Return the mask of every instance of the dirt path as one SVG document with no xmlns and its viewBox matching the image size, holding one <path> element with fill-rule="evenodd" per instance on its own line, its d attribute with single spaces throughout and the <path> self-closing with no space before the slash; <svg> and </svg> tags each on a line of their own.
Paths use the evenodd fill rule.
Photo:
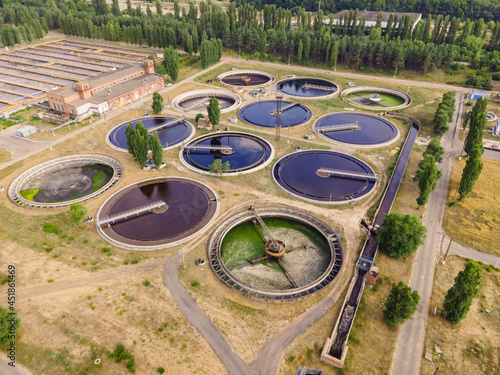
<svg viewBox="0 0 500 375">
<path fill-rule="evenodd" d="M 18 300 L 22 301 L 40 296 L 42 295 L 59 292 L 63 290 L 87 286 L 109 280 L 123 277 L 140 272 L 152 270 L 161 266 L 165 261 L 163 258 L 150 261 L 146 261 L 137 265 L 131 265 L 96 273 L 90 275 L 67 280 L 63 280 L 45 285 L 22 290 L 19 291 L 19 296 Z"/>
<path fill-rule="evenodd" d="M 247 366 L 243 360 L 237 355 L 233 351 L 221 332 L 210 319 L 204 313 L 195 301 L 181 284 L 178 272 L 180 258 L 180 254 L 175 254 L 165 262 L 163 276 L 165 285 L 170 291 L 175 302 L 188 321 L 204 338 L 230 374 L 240 375 L 243 374 L 253 374 Z"/>
</svg>

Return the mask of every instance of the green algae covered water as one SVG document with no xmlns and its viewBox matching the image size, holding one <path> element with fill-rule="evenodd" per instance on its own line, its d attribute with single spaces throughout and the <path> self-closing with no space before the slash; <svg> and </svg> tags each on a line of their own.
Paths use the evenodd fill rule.
<svg viewBox="0 0 500 375">
<path fill-rule="evenodd" d="M 225 266 L 234 276 L 247 285 L 257 288 L 269 290 L 282 290 L 294 288 L 278 262 L 266 259 L 252 264 L 247 261 L 265 256 L 265 243 L 255 225 L 251 220 L 233 227 L 224 237 L 221 247 L 221 257 Z M 263 219 L 274 238 L 284 242 L 287 250 L 296 249 L 283 255 L 281 261 L 299 288 L 300 287 L 311 283 L 324 273 L 328 266 L 331 258 L 329 244 L 322 234 L 313 227 L 304 223 L 289 219 L 272 217 Z"/>
<path fill-rule="evenodd" d="M 400 105 L 404 103 L 404 99 L 395 95 L 388 94 L 384 93 L 372 92 L 356 92 L 347 95 L 347 98 L 353 103 L 365 106 L 385 108 L 383 107 L 395 107 Z M 381 99 L 377 102 L 372 102 L 369 98 L 373 95 L 378 95 Z"/>
</svg>

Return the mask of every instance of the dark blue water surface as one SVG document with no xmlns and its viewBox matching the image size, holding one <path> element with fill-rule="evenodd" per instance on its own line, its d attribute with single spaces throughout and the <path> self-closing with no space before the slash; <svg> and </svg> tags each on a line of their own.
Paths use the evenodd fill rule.
<svg viewBox="0 0 500 375">
<path fill-rule="evenodd" d="M 277 90 L 285 94 L 294 96 L 311 97 L 323 96 L 332 94 L 338 92 L 338 87 L 333 82 L 326 80 L 322 79 L 304 78 L 297 78 L 293 79 L 281 81 L 276 84 Z M 324 86 L 331 88 L 330 90 L 323 90 L 312 88 L 306 88 L 301 87 L 307 83 L 315 85 Z"/>
<path fill-rule="evenodd" d="M 358 198 L 370 192 L 375 187 L 375 181 L 371 181 L 346 178 L 338 176 L 324 177 L 319 177 L 316 173 L 319 168 L 330 168 L 356 172 L 362 172 L 374 175 L 374 173 L 369 166 L 360 160 L 351 156 L 331 151 L 313 150 L 309 151 L 298 152 L 288 155 L 277 162 L 273 168 L 273 176 L 280 186 L 291 193 L 313 200 L 339 202 Z"/>
<path fill-rule="evenodd" d="M 240 110 L 238 116 L 244 121 L 253 125 L 265 127 L 275 127 L 277 116 L 269 114 L 271 111 L 275 111 L 277 108 L 277 103 L 274 99 L 267 101 L 263 101 L 250 104 L 247 105 Z M 299 104 L 288 109 L 284 110 L 281 116 L 281 126 L 284 127 L 301 125 L 309 120 L 312 116 L 311 112 L 306 106 Z M 281 109 L 292 103 L 291 101 L 281 101 Z"/>
<path fill-rule="evenodd" d="M 333 140 L 350 144 L 373 145 L 387 142 L 397 137 L 398 130 L 392 123 L 385 119 L 371 115 L 355 113 L 334 113 L 321 117 L 316 123 L 315 130 L 320 131 L 323 126 L 358 123 L 362 129 L 353 130 L 323 132 L 324 135 Z"/>
<path fill-rule="evenodd" d="M 125 133 L 125 130 L 128 124 L 132 123 L 134 127 L 141 120 L 146 129 L 149 129 L 170 121 L 178 119 L 174 117 L 156 116 L 154 117 L 145 117 L 132 120 L 123 123 L 115 127 L 109 134 L 109 141 L 115 146 L 122 149 L 127 150 L 127 145 Z M 186 121 L 183 121 L 167 127 L 160 129 L 157 133 L 163 148 L 169 147 L 180 143 L 189 137 L 194 130 L 191 124 Z"/>
<path fill-rule="evenodd" d="M 187 144 L 190 146 L 196 145 L 209 146 L 231 146 L 234 151 L 232 155 L 223 155 L 220 150 L 198 149 L 184 149 L 183 153 L 183 157 L 186 162 L 195 167 L 205 171 L 209 171 L 209 166 L 213 163 L 215 159 L 221 159 L 222 163 L 229 162 L 230 166 L 229 172 L 242 171 L 250 169 L 258 166 L 265 162 L 270 158 L 272 150 L 269 143 L 258 137 L 249 134 L 235 133 L 228 133 L 212 134 L 198 138 Z"/>
<path fill-rule="evenodd" d="M 209 198 L 201 189 L 187 182 L 175 181 L 166 181 L 150 183 L 136 188 L 124 193 L 110 208 L 107 213 L 108 216 L 161 200 L 167 203 L 168 208 L 165 212 L 157 214 L 151 213 L 133 218 L 111 225 L 112 229 L 124 237 L 142 241 L 153 241 L 171 238 L 190 231 L 202 221 L 208 213 L 210 208 Z"/>
</svg>

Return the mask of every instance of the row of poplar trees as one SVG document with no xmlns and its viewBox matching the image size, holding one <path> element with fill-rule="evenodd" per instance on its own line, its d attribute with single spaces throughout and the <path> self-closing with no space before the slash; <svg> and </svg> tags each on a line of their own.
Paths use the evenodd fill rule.
<svg viewBox="0 0 500 375">
<path fill-rule="evenodd" d="M 427 204 L 431 193 L 437 187 L 437 180 L 442 176 L 442 172 L 437 167 L 437 163 L 441 163 L 444 149 L 441 145 L 439 139 L 435 138 L 429 144 L 426 150 L 423 154 L 423 159 L 419 163 L 419 167 L 416 172 L 414 179 L 418 184 L 420 193 L 417 199 L 417 203 L 419 207 Z M 433 122 L 434 126 L 434 133 L 438 136 L 443 135 L 449 128 L 448 124 L 453 120 L 453 114 L 455 110 L 455 92 L 451 91 L 445 93 L 435 113 Z"/>
<path fill-rule="evenodd" d="M 464 123 L 464 130 L 469 124 L 469 129 L 464 146 L 464 150 L 467 155 L 466 165 L 464 167 L 458 191 L 460 200 L 464 200 L 472 190 L 483 169 L 482 155 L 484 151 L 483 144 L 483 132 L 486 126 L 487 121 L 486 116 L 488 101 L 486 98 L 480 97 L 471 111 L 467 113 Z"/>
<path fill-rule="evenodd" d="M 147 129 L 146 129 L 141 121 L 139 121 L 134 129 L 133 123 L 129 123 L 125 130 L 125 135 L 126 135 L 128 152 L 134 156 L 141 166 L 145 164 L 147 160 L 149 148 L 151 148 L 152 158 L 156 166 L 159 167 L 163 162 L 163 151 L 161 143 L 156 132 L 150 137 Z"/>
</svg>

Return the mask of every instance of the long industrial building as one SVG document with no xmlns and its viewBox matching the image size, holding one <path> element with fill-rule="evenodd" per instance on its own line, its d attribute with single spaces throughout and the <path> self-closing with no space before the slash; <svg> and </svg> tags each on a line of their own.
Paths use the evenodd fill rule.
<svg viewBox="0 0 500 375">
<path fill-rule="evenodd" d="M 112 71 L 104 73 L 97 77 L 75 83 L 74 85 L 62 87 L 47 93 L 47 97 L 51 108 L 58 111 L 84 117 L 93 114 L 99 114 L 119 108 L 128 103 L 134 101 L 147 94 L 157 90 L 164 86 L 163 76 L 159 74 L 154 73 L 154 63 L 150 60 L 146 60 L 139 64 L 135 64 Z"/>
</svg>

